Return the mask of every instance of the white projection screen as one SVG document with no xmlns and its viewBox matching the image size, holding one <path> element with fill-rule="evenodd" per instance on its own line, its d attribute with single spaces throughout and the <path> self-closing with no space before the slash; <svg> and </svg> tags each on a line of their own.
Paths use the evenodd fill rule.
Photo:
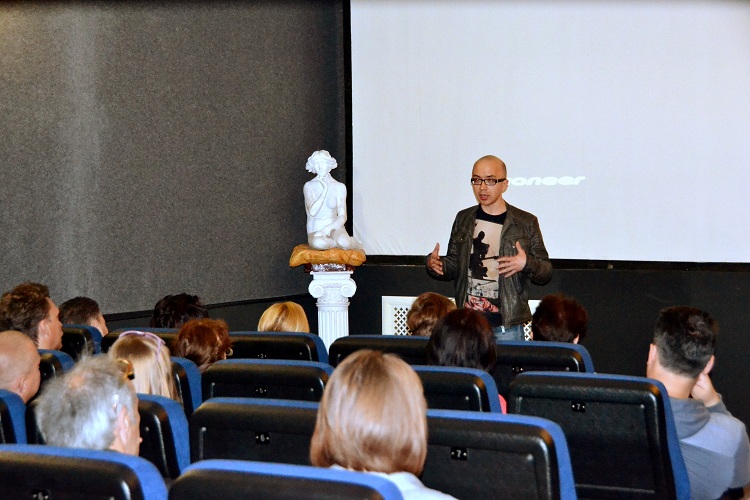
<svg viewBox="0 0 750 500">
<path fill-rule="evenodd" d="M 475 203 L 469 182 L 472 163 L 481 156 L 494 153 L 507 163 L 510 185 L 505 200 L 538 216 L 550 257 L 557 259 L 749 263 L 750 163 L 750 1 L 565 1 L 487 1 L 351 0 L 353 229 L 369 255 L 426 255 L 438 241 L 444 251 L 456 212 Z"/>
</svg>

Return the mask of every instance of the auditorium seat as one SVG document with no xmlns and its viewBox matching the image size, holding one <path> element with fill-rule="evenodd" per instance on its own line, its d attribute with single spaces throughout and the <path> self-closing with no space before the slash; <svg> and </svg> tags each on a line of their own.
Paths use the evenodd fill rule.
<svg viewBox="0 0 750 500">
<path fill-rule="evenodd" d="M 384 478 L 372 474 L 343 470 L 296 465 L 228 460 L 207 460 L 190 466 L 186 472 L 172 484 L 169 494 L 170 500 L 202 500 L 208 498 L 253 498 L 273 500 L 288 500 L 302 498 L 320 498 L 328 500 L 371 499 L 398 500 L 403 498 L 395 484 Z"/>
<path fill-rule="evenodd" d="M 196 364 L 192 361 L 185 358 L 171 356 L 173 377 L 177 391 L 183 403 L 185 414 L 189 417 L 192 413 L 202 402 L 202 395 L 201 374 Z"/>
<path fill-rule="evenodd" d="M 319 336 L 311 333 L 238 331 L 228 333 L 233 342 L 232 348 L 234 352 L 232 358 L 269 359 L 281 359 L 305 361 L 315 361 L 325 363 L 329 363 L 328 354 L 324 342 Z"/>
<path fill-rule="evenodd" d="M 0 445 L 0 497 L 12 499 L 100 499 L 123 500 L 166 500 L 167 489 L 163 479 L 154 465 L 142 458 L 108 450 L 104 451 L 22 444 Z"/>
<path fill-rule="evenodd" d="M 68 353 L 76 361 L 80 358 L 82 354 L 97 354 L 101 352 L 101 343 L 102 337 L 101 333 L 97 328 L 86 325 L 79 325 L 65 324 L 61 327 L 63 331 L 61 351 Z"/>
<path fill-rule="evenodd" d="M 256 397 L 313 401 L 320 401 L 326 383 L 333 370 L 331 366 L 323 363 L 308 361 L 274 360 L 229 359 L 215 362 L 202 375 L 203 401 L 215 397 Z"/>
<path fill-rule="evenodd" d="M 687 474 L 680 451 L 667 393 L 660 382 L 648 378 L 584 373 L 551 372 L 521 373 L 510 386 L 509 412 L 546 418 L 559 424 L 566 435 L 578 494 L 580 498 L 689 498 L 689 488 Z"/>
<path fill-rule="evenodd" d="M 331 345 L 329 351 L 329 363 L 335 367 L 350 354 L 360 349 L 371 349 L 398 355 L 410 365 L 426 365 L 425 351 L 429 338 L 425 337 L 394 335 L 349 335 L 335 340 Z"/>
<path fill-rule="evenodd" d="M 0 389 L 0 444 L 13 443 L 27 443 L 26 430 L 26 420 L 25 422 L 26 406 L 21 397 L 17 394 L 8 390 Z"/>
<path fill-rule="evenodd" d="M 101 351 L 106 353 L 114 342 L 118 339 L 120 334 L 127 331 L 140 331 L 153 333 L 163 339 L 171 352 L 172 345 L 174 340 L 177 337 L 178 329 L 172 328 L 133 327 L 129 328 L 121 328 L 110 331 L 107 335 L 102 338 L 101 347 Z"/>
<path fill-rule="evenodd" d="M 498 342 L 496 346 L 497 356 L 496 364 L 491 373 L 496 383 L 499 393 L 507 399 L 509 386 L 515 377 L 521 373 L 533 371 L 545 371 L 594 372 L 593 362 L 586 348 L 579 344 L 539 341 L 514 341 L 510 342 Z"/>
<path fill-rule="evenodd" d="M 315 427 L 318 404 L 313 402 L 246 398 L 214 398 L 205 401 L 193 414 L 189 421 L 191 458 L 192 462 L 214 458 L 251 460 L 306 465 L 310 465 L 309 458 L 310 441 Z"/>
<path fill-rule="evenodd" d="M 460 498 L 505 498 L 510 499 L 521 498 L 574 500 L 576 495 L 567 443 L 562 430 L 557 424 L 545 419 L 525 416 L 439 410 L 428 410 L 428 449 L 422 481 L 427 486 Z"/>
<path fill-rule="evenodd" d="M 189 465 L 190 461 L 188 422 L 182 407 L 173 399 L 162 396 L 142 394 L 138 394 L 138 410 L 140 417 L 140 432 L 142 440 L 139 455 L 153 463 L 164 477 L 174 479 Z"/>
<path fill-rule="evenodd" d="M 54 350 L 38 349 L 41 358 L 40 363 L 40 372 L 41 376 L 40 387 L 40 392 L 45 383 L 52 378 L 61 375 L 72 368 L 75 362 L 72 357 L 65 352 Z"/>
<path fill-rule="evenodd" d="M 468 368 L 433 366 L 412 366 L 422 382 L 425 398 L 430 409 L 460 410 L 501 413 L 502 412 L 495 382 L 489 374 L 481 370 Z"/>
</svg>

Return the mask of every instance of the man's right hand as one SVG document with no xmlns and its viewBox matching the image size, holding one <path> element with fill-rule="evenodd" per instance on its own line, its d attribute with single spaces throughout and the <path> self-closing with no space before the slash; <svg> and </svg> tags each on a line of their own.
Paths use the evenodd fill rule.
<svg viewBox="0 0 750 500">
<path fill-rule="evenodd" d="M 434 272 L 439 275 L 443 275 L 443 264 L 439 256 L 439 243 L 437 243 L 434 249 L 428 258 L 427 264 L 428 268 Z"/>
</svg>

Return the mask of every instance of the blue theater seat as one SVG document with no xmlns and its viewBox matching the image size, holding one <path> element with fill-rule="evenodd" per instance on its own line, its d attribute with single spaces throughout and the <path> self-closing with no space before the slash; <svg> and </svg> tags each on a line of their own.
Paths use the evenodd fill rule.
<svg viewBox="0 0 750 500">
<path fill-rule="evenodd" d="M 63 351 L 38 349 L 41 358 L 40 363 L 40 370 L 41 376 L 40 387 L 40 391 L 46 382 L 52 378 L 60 375 L 71 369 L 75 363 L 74 359 L 68 354 Z"/>
<path fill-rule="evenodd" d="M 561 428 L 549 420 L 525 416 L 443 410 L 428 410 L 428 451 L 422 478 L 425 485 L 460 498 L 525 498 L 574 500 L 576 495 L 567 443 Z"/>
<path fill-rule="evenodd" d="M 26 406 L 19 395 L 8 390 L 0 389 L 0 444 L 13 443 L 27 443 L 25 416 L 26 412 Z"/>
<path fill-rule="evenodd" d="M 335 340 L 331 345 L 329 351 L 329 363 L 335 367 L 350 354 L 362 349 L 378 350 L 387 353 L 396 354 L 410 365 L 426 365 L 426 348 L 429 337 L 393 335 L 349 335 Z"/>
<path fill-rule="evenodd" d="M 190 416 L 195 409 L 202 403 L 202 391 L 201 374 L 196 364 L 192 361 L 185 358 L 171 356 L 173 376 L 177 390 L 183 403 L 183 407 L 186 415 Z"/>
<path fill-rule="evenodd" d="M 233 358 L 266 359 L 281 359 L 307 361 L 313 361 L 328 363 L 328 353 L 322 339 L 317 335 L 311 333 L 239 331 L 229 333 L 230 337 L 233 341 Z"/>
<path fill-rule="evenodd" d="M 102 338 L 101 345 L 101 352 L 107 353 L 109 349 L 119 338 L 119 335 L 127 331 L 140 331 L 153 333 L 163 339 L 168 347 L 171 349 L 174 341 L 177 337 L 178 329 L 172 328 L 133 327 L 129 328 L 119 328 L 109 332 L 107 335 Z"/>
<path fill-rule="evenodd" d="M 87 325 L 82 325 L 64 324 L 62 328 L 63 332 L 62 341 L 62 351 L 68 353 L 76 362 L 84 354 L 99 354 L 101 351 L 101 345 L 102 337 L 101 333 L 97 328 Z"/>
<path fill-rule="evenodd" d="M 138 409 L 140 417 L 140 432 L 142 440 L 140 447 L 140 456 L 148 460 L 155 465 L 163 477 L 174 479 L 189 465 L 190 461 L 188 422 L 182 407 L 175 401 L 170 398 L 154 395 L 138 394 Z"/>
<path fill-rule="evenodd" d="M 208 460 L 190 466 L 186 472 L 172 484 L 169 494 L 170 500 L 202 500 L 208 498 L 234 498 L 275 500 L 305 498 L 323 498 L 329 500 L 369 499 L 401 500 L 402 496 L 396 485 L 384 478 L 371 474 L 335 469 L 283 464 L 227 460 Z"/>
<path fill-rule="evenodd" d="M 489 374 L 481 370 L 468 368 L 433 366 L 416 366 L 411 366 L 420 378 L 424 389 L 424 393 L 429 409 L 440 409 L 474 411 L 502 413 L 495 382 Z"/>
<path fill-rule="evenodd" d="M 163 478 L 151 463 L 141 458 L 113 451 L 91 450 L 22 444 L 0 445 L 0 497 L 12 499 L 85 499 L 140 500 L 163 500 L 167 498 L 167 489 Z"/>
<path fill-rule="evenodd" d="M 667 392 L 661 383 L 648 378 L 584 373 L 549 372 L 521 373 L 510 386 L 509 413 L 543 417 L 558 423 L 566 435 L 579 498 L 670 498 L 689 499 L 689 487 L 686 469 L 680 451 Z"/>
</svg>

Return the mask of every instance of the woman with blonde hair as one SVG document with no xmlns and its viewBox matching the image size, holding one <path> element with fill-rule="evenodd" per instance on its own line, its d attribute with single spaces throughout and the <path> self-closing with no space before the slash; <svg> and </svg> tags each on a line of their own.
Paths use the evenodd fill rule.
<svg viewBox="0 0 750 500">
<path fill-rule="evenodd" d="M 174 345 L 175 356 L 181 357 L 191 360 L 197 365 L 200 372 L 204 373 L 214 362 L 225 359 L 232 355 L 231 342 L 227 323 L 223 320 L 203 319 L 193 319 L 183 324 L 180 329 Z"/>
<path fill-rule="evenodd" d="M 126 359 L 132 363 L 134 370 L 134 376 L 133 383 L 137 393 L 165 396 L 179 401 L 179 396 L 175 386 L 170 356 L 170 352 L 163 339 L 152 333 L 132 330 L 121 333 L 118 338 L 109 349 L 108 354 L 112 359 Z"/>
<path fill-rule="evenodd" d="M 281 332 L 297 332 L 310 333 L 309 323 L 304 310 L 300 305 L 294 302 L 286 301 L 288 302 L 275 303 L 265 310 L 260 319 L 258 326 L 258 331 Z"/>
<path fill-rule="evenodd" d="M 426 404 L 420 379 L 411 367 L 395 355 L 369 350 L 360 350 L 346 358 L 336 369 L 326 385 L 319 407 L 315 430 L 311 441 L 310 458 L 313 465 L 324 467 L 337 467 L 380 475 L 394 482 L 405 499 L 449 499 L 453 497 L 425 487 L 417 477 L 423 470 L 427 449 L 427 433 Z"/>
</svg>

